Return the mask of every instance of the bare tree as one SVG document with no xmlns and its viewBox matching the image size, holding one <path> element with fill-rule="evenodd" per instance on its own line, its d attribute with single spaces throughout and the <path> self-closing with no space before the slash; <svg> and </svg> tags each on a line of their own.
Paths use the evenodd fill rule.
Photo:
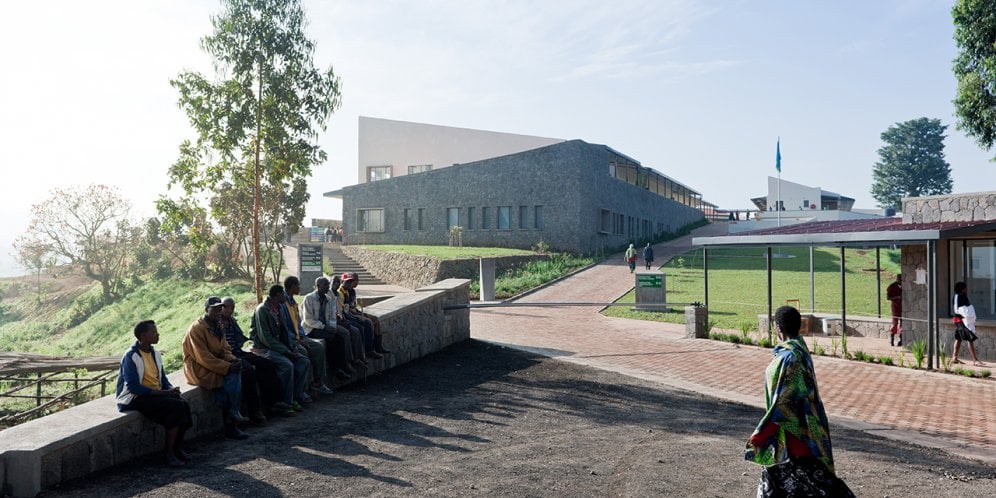
<svg viewBox="0 0 996 498">
<path fill-rule="evenodd" d="M 77 268 L 87 277 L 100 283 L 104 301 L 109 302 L 119 295 L 126 269 L 130 246 L 137 234 L 129 217 L 131 205 L 114 187 L 95 185 L 52 190 L 47 200 L 32 207 L 31 222 L 28 229 L 20 238 L 21 246 L 16 246 L 20 255 L 22 248 L 29 258 L 31 250 L 40 250 L 39 258 L 49 258 L 54 264 L 70 264 Z"/>
</svg>

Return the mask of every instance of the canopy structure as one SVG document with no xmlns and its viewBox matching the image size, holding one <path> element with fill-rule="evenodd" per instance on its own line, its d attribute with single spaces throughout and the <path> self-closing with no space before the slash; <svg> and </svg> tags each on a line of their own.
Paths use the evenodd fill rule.
<svg viewBox="0 0 996 498">
<path fill-rule="evenodd" d="M 768 324 L 772 323 L 772 283 L 771 275 L 772 248 L 791 246 L 808 246 L 810 250 L 810 281 L 811 303 L 815 303 L 814 294 L 813 247 L 840 247 L 840 285 L 842 330 L 846 333 L 846 273 L 844 249 L 848 247 L 876 248 L 876 268 L 879 280 L 878 301 L 881 304 L 880 260 L 880 247 L 926 245 L 927 307 L 928 368 L 934 368 L 934 358 L 939 355 L 939 335 L 937 301 L 938 264 L 937 259 L 939 241 L 955 238 L 968 237 L 996 231 L 996 221 L 951 221 L 928 223 L 904 223 L 901 218 L 878 218 L 873 219 L 829 221 L 804 223 L 721 236 L 692 238 L 693 245 L 703 247 L 705 306 L 709 305 L 708 250 L 714 247 L 766 247 Z"/>
</svg>

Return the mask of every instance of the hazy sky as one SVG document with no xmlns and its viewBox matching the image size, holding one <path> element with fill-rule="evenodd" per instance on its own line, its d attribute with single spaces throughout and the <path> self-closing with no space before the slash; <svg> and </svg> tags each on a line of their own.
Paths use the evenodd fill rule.
<svg viewBox="0 0 996 498">
<path fill-rule="evenodd" d="M 921 117 L 938 118 L 949 126 L 946 152 L 957 192 L 996 190 L 992 157 L 955 129 L 952 101 L 956 86 L 950 65 L 955 53 L 949 0 L 897 0 L 816 2 L 704 0 L 586 1 L 365 0 L 361 1 L 306 1 L 309 36 L 317 42 L 316 64 L 333 67 L 342 80 L 343 104 L 320 139 L 330 160 L 313 171 L 307 217 L 339 218 L 341 206 L 320 193 L 356 183 L 358 115 L 604 143 L 702 192 L 705 199 L 724 208 L 750 208 L 749 197 L 765 194 L 767 175 L 774 175 L 775 140 L 781 136 L 784 179 L 853 196 L 859 209 L 875 207 L 869 191 L 881 133 L 893 123 Z M 37 0 L 5 3 L 0 23 L 3 75 L 0 79 L 0 143 L 3 178 L 0 182 L 0 275 L 21 272 L 9 257 L 11 241 L 26 228 L 31 205 L 44 200 L 51 189 L 95 182 L 116 186 L 134 203 L 136 215 L 152 215 L 154 198 L 165 191 L 166 173 L 182 140 L 193 136 L 168 81 L 185 68 L 211 73 L 210 61 L 199 49 L 199 39 L 210 32 L 209 17 L 220 5 L 208 0 L 99 0 L 90 2 Z"/>
</svg>

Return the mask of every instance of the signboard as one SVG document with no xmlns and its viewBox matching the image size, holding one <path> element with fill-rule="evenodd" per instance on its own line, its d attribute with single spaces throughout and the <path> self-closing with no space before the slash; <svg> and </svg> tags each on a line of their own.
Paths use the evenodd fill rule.
<svg viewBox="0 0 996 498">
<path fill-rule="evenodd" d="M 324 242 L 325 238 L 325 227 L 317 226 L 309 227 L 309 242 Z"/>
<path fill-rule="evenodd" d="M 637 286 L 644 288 L 662 288 L 662 274 L 637 274 Z"/>
<path fill-rule="evenodd" d="M 301 272 L 322 272 L 322 245 L 301 244 L 298 249 L 299 263 L 299 268 Z"/>
</svg>

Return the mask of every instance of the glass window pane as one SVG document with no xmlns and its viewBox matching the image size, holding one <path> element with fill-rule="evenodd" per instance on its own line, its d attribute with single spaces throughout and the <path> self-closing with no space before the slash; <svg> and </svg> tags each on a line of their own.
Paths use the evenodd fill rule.
<svg viewBox="0 0 996 498">
<path fill-rule="evenodd" d="M 448 228 L 452 228 L 460 225 L 459 220 L 459 208 L 447 208 L 447 220 Z"/>
<path fill-rule="evenodd" d="M 502 206 L 498 208 L 498 229 L 510 229 L 511 206 Z"/>
<path fill-rule="evenodd" d="M 975 308 L 979 319 L 986 319 L 996 317 L 996 303 L 994 303 L 994 267 L 996 267 L 996 250 L 993 246 L 993 240 L 982 240 L 980 241 L 968 241 L 969 257 L 969 268 L 967 285 L 970 300 Z"/>
<path fill-rule="evenodd" d="M 538 230 L 543 229 L 543 206 L 539 205 L 534 206 L 534 228 Z"/>
</svg>

